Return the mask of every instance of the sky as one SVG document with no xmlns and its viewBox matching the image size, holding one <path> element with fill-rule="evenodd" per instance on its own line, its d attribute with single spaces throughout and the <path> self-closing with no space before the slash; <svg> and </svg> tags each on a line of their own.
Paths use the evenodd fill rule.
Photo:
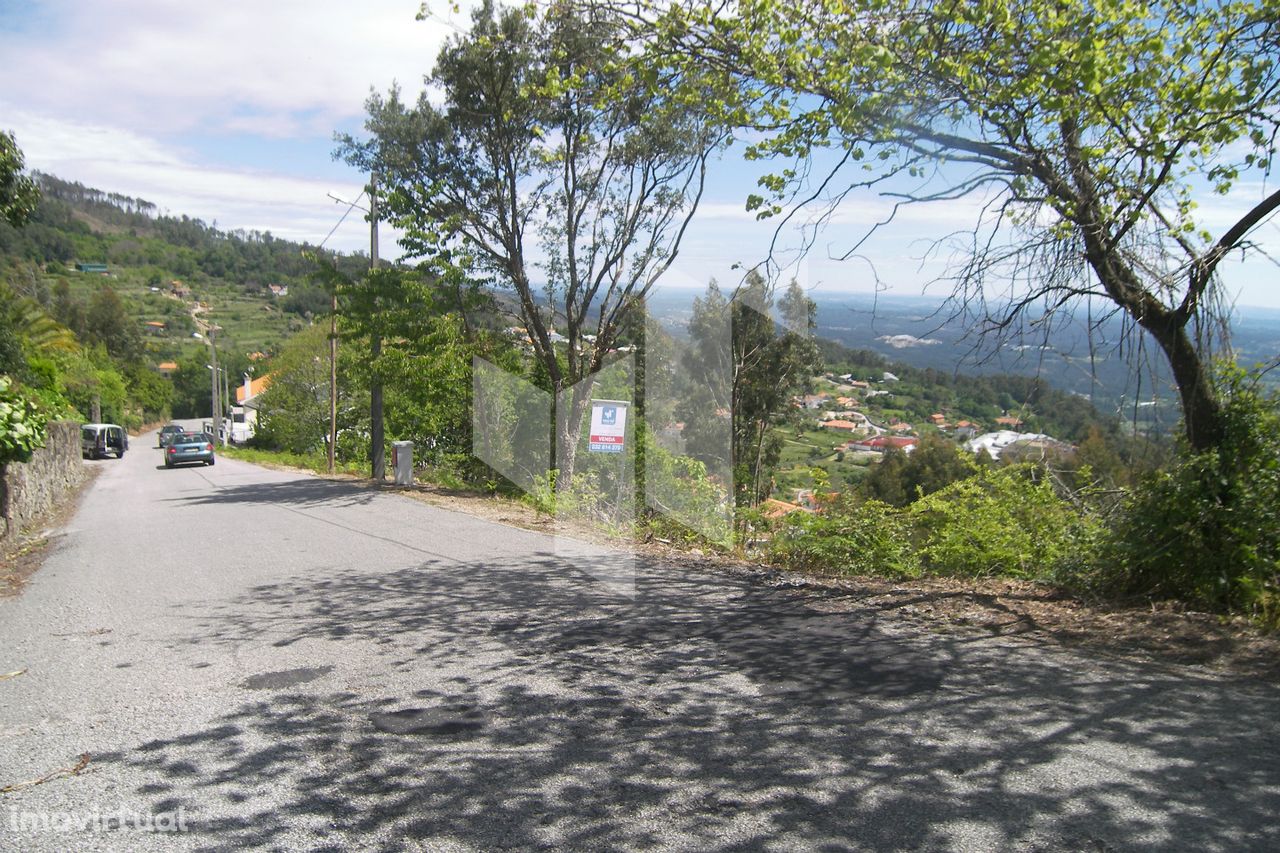
<svg viewBox="0 0 1280 853">
<path fill-rule="evenodd" d="M 161 0 L 0 0 L 0 129 L 13 131 L 31 169 L 153 202 L 164 212 L 198 218 L 222 228 L 267 231 L 282 238 L 319 243 L 342 251 L 368 250 L 368 227 L 357 210 L 335 229 L 348 206 L 333 199 L 355 200 L 367 179 L 331 157 L 334 131 L 360 133 L 366 97 L 397 83 L 414 99 L 445 38 L 468 26 L 467 8 L 451 13 L 448 2 L 433 2 L 431 20 L 416 21 L 420 0 L 221 0 L 207 4 Z M 785 272 L 819 296 L 879 290 L 895 295 L 943 294 L 939 287 L 925 288 L 943 269 L 944 259 L 929 251 L 935 239 L 972 226 L 978 202 L 966 201 L 908 209 L 849 260 L 838 260 L 889 207 L 883 198 L 867 195 L 848 199 L 805 256 Z M 756 221 L 743 205 L 763 167 L 744 162 L 738 146 L 713 163 L 704 200 L 664 285 L 702 288 L 711 277 L 731 287 L 747 267 L 763 261 L 776 225 Z M 1280 269 L 1264 258 L 1223 264 L 1223 280 L 1237 304 L 1280 308 Z M 1208 196 L 1201 200 L 1202 221 L 1212 230 L 1222 231 L 1268 191 L 1261 182 L 1248 182 L 1227 198 Z M 1254 235 L 1273 257 L 1280 258 L 1280 225 L 1273 219 Z M 781 257 L 795 260 L 802 235 L 789 227 L 780 234 Z M 381 253 L 395 256 L 394 232 L 381 233 Z"/>
</svg>

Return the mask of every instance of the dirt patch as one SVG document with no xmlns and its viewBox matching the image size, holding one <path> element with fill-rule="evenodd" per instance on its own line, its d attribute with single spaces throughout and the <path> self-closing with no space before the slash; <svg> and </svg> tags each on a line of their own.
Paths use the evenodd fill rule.
<svg viewBox="0 0 1280 853">
<path fill-rule="evenodd" d="M 808 597 L 810 607 L 823 612 L 849 612 L 868 609 L 916 623 L 930 630 L 965 631 L 993 636 L 1011 636 L 1085 650 L 1092 654 L 1165 665 L 1202 667 L 1226 676 L 1280 682 L 1280 635 L 1262 633 L 1246 619 L 1192 611 L 1171 602 L 1129 606 L 1084 601 L 1061 590 L 1034 583 L 1002 579 L 926 578 L 902 581 L 870 577 L 835 578 L 783 572 L 768 567 L 740 565 L 731 570 L 754 576 L 759 582 L 778 588 L 796 589 Z"/>
<path fill-rule="evenodd" d="M 94 467 L 87 467 L 83 481 L 73 491 L 63 499 L 57 508 L 32 521 L 21 535 L 0 543 L 0 598 L 19 595 L 29 579 L 41 566 L 58 531 L 65 527 L 74 515 L 82 498 L 101 470 Z"/>
</svg>

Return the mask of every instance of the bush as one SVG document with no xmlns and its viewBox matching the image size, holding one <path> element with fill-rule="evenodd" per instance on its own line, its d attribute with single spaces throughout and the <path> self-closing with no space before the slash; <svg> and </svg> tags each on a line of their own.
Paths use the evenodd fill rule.
<svg viewBox="0 0 1280 853">
<path fill-rule="evenodd" d="M 44 419 L 35 404 L 13 389 L 11 378 L 0 375 L 0 466 L 16 461 L 23 462 L 29 461 L 34 450 L 44 445 L 46 436 Z"/>
<path fill-rule="evenodd" d="M 932 574 L 978 576 L 999 575 L 1029 579 L 1054 580 L 1072 573 L 1079 565 L 1091 563 L 1101 525 L 1057 495 L 1042 468 L 1030 462 L 997 469 L 983 469 L 971 477 L 918 500 L 908 511 L 913 521 L 923 570 Z"/>
<path fill-rule="evenodd" d="M 1248 612 L 1270 627 L 1280 627 L 1280 408 L 1274 395 L 1263 395 L 1238 367 L 1225 367 L 1219 378 L 1227 430 L 1221 448 L 1196 455 L 1182 448 L 1178 462 L 1140 483 L 1127 501 L 1108 547 L 1108 558 L 1090 578 L 1095 589 L 1106 594 L 1180 599 L 1200 608 Z"/>
<path fill-rule="evenodd" d="M 845 501 L 830 507 L 823 513 L 793 513 L 785 517 L 768 547 L 768 555 L 772 561 L 797 570 L 833 571 L 851 574 L 869 574 L 908 577 L 918 573 L 919 565 L 912 547 L 909 523 L 905 515 L 886 503 L 871 500 L 860 503 Z"/>
</svg>

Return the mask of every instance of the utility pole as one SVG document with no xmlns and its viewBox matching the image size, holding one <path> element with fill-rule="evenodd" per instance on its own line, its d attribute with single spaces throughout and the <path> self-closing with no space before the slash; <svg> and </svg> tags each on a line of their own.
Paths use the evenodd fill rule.
<svg viewBox="0 0 1280 853">
<path fill-rule="evenodd" d="M 222 371 L 222 395 L 221 400 L 225 402 L 227 422 L 226 429 L 223 435 L 222 445 L 225 447 L 230 443 L 231 434 L 233 430 L 234 419 L 234 415 L 229 388 L 229 375 L 228 371 L 225 367 Z"/>
<path fill-rule="evenodd" d="M 375 304 L 371 334 L 371 376 L 370 380 L 371 418 L 371 446 L 370 450 L 371 476 L 374 481 L 383 481 L 385 474 L 383 383 L 379 374 L 382 343 L 378 327 L 378 315 Z M 370 181 L 370 213 L 371 233 L 370 272 L 376 273 L 379 260 L 377 190 L 377 174 L 373 172 Z"/>
<path fill-rule="evenodd" d="M 335 456 L 337 425 L 336 418 L 337 372 L 336 362 L 337 352 L 337 333 L 336 324 L 338 307 L 337 284 L 336 280 L 331 282 L 333 290 L 331 297 L 331 319 L 329 356 L 330 364 L 329 410 L 330 422 L 327 461 L 327 472 L 332 475 L 335 471 Z"/>
<path fill-rule="evenodd" d="M 211 367 L 211 415 L 212 427 L 214 431 L 213 436 L 215 441 L 220 424 L 220 418 L 218 364 L 215 336 L 216 326 L 210 324 L 208 330 L 208 337 L 210 345 L 212 362 Z"/>
</svg>

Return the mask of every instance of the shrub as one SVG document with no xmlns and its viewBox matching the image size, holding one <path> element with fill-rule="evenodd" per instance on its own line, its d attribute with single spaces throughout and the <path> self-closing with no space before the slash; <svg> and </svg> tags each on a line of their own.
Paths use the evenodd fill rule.
<svg viewBox="0 0 1280 853">
<path fill-rule="evenodd" d="M 1263 395 L 1240 368 L 1228 365 L 1219 374 L 1226 426 L 1226 438 L 1218 449 L 1193 455 L 1183 446 L 1175 465 L 1140 482 L 1127 502 L 1109 544 L 1108 557 L 1090 579 L 1105 594 L 1181 599 L 1200 608 L 1247 611 L 1271 627 L 1280 627 L 1280 408 L 1274 395 Z"/>
<path fill-rule="evenodd" d="M 882 501 L 870 500 L 860 503 L 845 501 L 830 507 L 823 513 L 793 513 L 785 517 L 768 546 L 768 556 L 776 563 L 799 570 L 833 571 L 851 574 L 869 574 L 905 577 L 918 574 L 919 565 L 912 547 L 909 523 L 903 513 Z"/>
<path fill-rule="evenodd" d="M 28 462 L 34 450 L 44 445 L 46 436 L 44 419 L 35 405 L 12 387 L 12 380 L 6 376 L 0 376 L 0 467 L 12 461 Z"/>
<path fill-rule="evenodd" d="M 1082 563 L 1090 563 L 1099 537 L 1100 524 L 1057 495 L 1041 468 L 1031 462 L 994 469 L 981 469 L 974 476 L 952 484 L 915 502 L 908 511 L 914 525 L 923 570 L 932 574 L 978 576 L 998 575 L 1041 580 L 1058 579 Z"/>
</svg>

